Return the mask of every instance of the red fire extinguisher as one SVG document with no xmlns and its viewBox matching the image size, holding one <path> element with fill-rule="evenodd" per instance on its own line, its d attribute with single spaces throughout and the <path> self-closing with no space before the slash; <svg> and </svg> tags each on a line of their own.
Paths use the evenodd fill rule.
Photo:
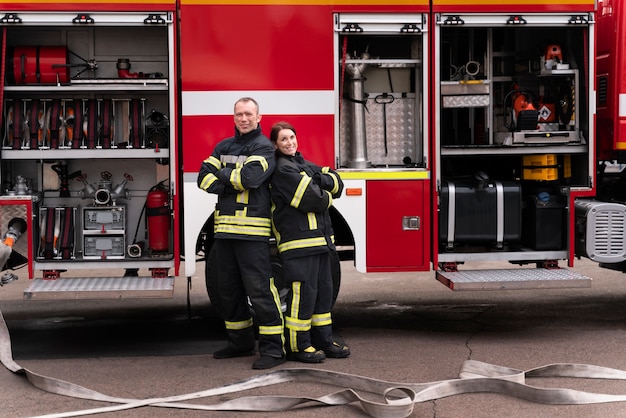
<svg viewBox="0 0 626 418">
<path fill-rule="evenodd" d="M 146 213 L 148 228 L 148 242 L 150 250 L 154 253 L 167 253 L 169 250 L 170 212 L 169 203 L 169 198 L 168 194 L 160 184 L 152 188 L 147 195 L 146 206 Z"/>
</svg>

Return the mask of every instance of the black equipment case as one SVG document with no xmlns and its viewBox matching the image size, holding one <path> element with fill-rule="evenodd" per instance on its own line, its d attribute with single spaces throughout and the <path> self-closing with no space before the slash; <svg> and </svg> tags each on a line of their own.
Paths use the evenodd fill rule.
<svg viewBox="0 0 626 418">
<path fill-rule="evenodd" d="M 541 192 L 527 197 L 527 203 L 523 213 L 522 222 L 524 233 L 522 240 L 524 245 L 536 250 L 561 250 L 566 248 L 567 228 L 566 220 L 567 214 L 566 210 L 567 204 L 566 196 Z"/>
<path fill-rule="evenodd" d="M 456 245 L 489 245 L 501 250 L 505 244 L 519 244 L 521 239 L 521 217 L 522 213 L 521 188 L 519 183 L 512 181 L 497 181 L 486 178 L 451 180 L 443 180 L 440 198 L 439 229 L 439 244 L 450 251 Z"/>
</svg>

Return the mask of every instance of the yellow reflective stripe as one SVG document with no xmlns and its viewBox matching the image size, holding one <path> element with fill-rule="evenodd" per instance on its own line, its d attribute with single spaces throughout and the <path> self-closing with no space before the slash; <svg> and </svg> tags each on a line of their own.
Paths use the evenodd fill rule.
<svg viewBox="0 0 626 418">
<path fill-rule="evenodd" d="M 232 169 L 229 180 L 233 186 L 236 190 L 241 191 L 245 190 L 242 184 L 241 179 L 241 168 Z"/>
<path fill-rule="evenodd" d="M 266 335 L 281 335 L 283 332 L 283 328 L 282 323 L 281 325 L 269 326 L 259 326 L 259 334 Z"/>
<path fill-rule="evenodd" d="M 244 165 L 247 164 L 254 162 L 258 162 L 262 165 L 263 171 L 267 171 L 269 166 L 269 165 L 265 157 L 261 156 L 254 155 L 249 157 L 248 157 L 244 163 Z"/>
<path fill-rule="evenodd" d="M 292 207 L 298 208 L 300 204 L 305 191 L 312 179 L 303 173 L 302 172 L 303 176 L 298 186 L 290 203 Z"/>
<path fill-rule="evenodd" d="M 333 179 L 333 187 L 331 191 L 330 190 L 331 194 L 335 194 L 338 192 L 339 188 L 339 182 L 336 174 L 332 173 L 328 172 L 330 173 L 326 173 Z"/>
<path fill-rule="evenodd" d="M 310 331 L 312 322 L 311 319 L 305 320 L 307 319 L 301 319 L 290 317 L 285 317 L 285 325 L 288 329 L 300 332 Z"/>
<path fill-rule="evenodd" d="M 297 240 L 294 240 L 278 244 L 278 248 L 279 252 L 282 252 L 295 249 L 307 248 L 311 247 L 324 246 L 327 244 L 325 237 L 317 237 L 313 238 L 309 238 Z"/>
<path fill-rule="evenodd" d="M 275 282 L 273 277 L 271 277 L 270 280 L 270 290 L 272 294 L 274 303 L 280 315 L 281 321 L 281 325 L 283 322 L 283 317 L 281 305 L 280 295 L 278 290 L 276 286 L 275 287 Z"/>
<path fill-rule="evenodd" d="M 330 167 L 326 166 L 327 167 L 322 167 L 321 172 L 324 174 L 328 174 L 333 180 L 333 185 L 334 183 L 332 190 L 330 191 L 333 195 L 334 194 L 338 192 L 339 186 L 338 176 L 330 171 Z"/>
<path fill-rule="evenodd" d="M 234 234 L 246 234 L 258 236 L 271 236 L 271 220 L 266 218 L 239 216 L 230 216 L 222 215 L 216 211 L 215 219 L 214 232 L 216 233 L 220 232 Z"/>
<path fill-rule="evenodd" d="M 221 161 L 215 157 L 213 156 L 208 156 L 210 157 L 206 159 L 205 158 L 204 163 L 211 165 L 217 169 L 218 171 L 221 167 Z"/>
<path fill-rule="evenodd" d="M 252 326 L 253 322 L 252 318 L 250 318 L 243 321 L 225 321 L 224 320 L 226 329 L 231 330 L 241 330 Z"/>
<path fill-rule="evenodd" d="M 272 230 L 273 232 L 277 242 L 280 242 L 281 240 L 281 236 L 280 234 L 273 225 Z"/>
<path fill-rule="evenodd" d="M 249 226 L 270 228 L 271 224 L 271 220 L 267 218 L 256 217 L 236 216 L 224 215 L 216 214 L 216 222 L 223 223 L 227 223 L 237 225 L 245 225 Z"/>
<path fill-rule="evenodd" d="M 289 343 L 291 351 L 294 352 L 298 351 L 297 340 L 297 327 L 292 325 L 292 321 L 298 317 L 300 304 L 301 294 L 301 282 L 297 281 L 292 281 L 292 288 L 291 309 L 290 316 L 285 316 L 285 327 L 289 334 Z"/>
<path fill-rule="evenodd" d="M 332 323 L 331 314 L 329 311 L 328 313 L 316 314 L 313 315 L 311 321 L 311 325 L 314 326 L 324 326 L 331 325 Z"/>
<path fill-rule="evenodd" d="M 317 229 L 317 220 L 316 216 L 314 212 L 309 212 L 308 211 L 307 216 L 309 227 L 311 230 Z"/>
<path fill-rule="evenodd" d="M 270 290 L 273 297 L 273 301 L 280 316 L 281 324 L 277 326 L 268 327 L 264 327 L 265 331 L 261 331 L 261 326 L 259 332 L 266 335 L 280 335 L 282 345 L 284 348 L 285 342 L 284 327 L 284 319 L 282 311 L 281 304 L 280 295 L 275 283 L 274 277 L 270 277 Z"/>
<path fill-rule="evenodd" d="M 216 224 L 214 229 L 215 233 L 224 233 L 242 235 L 249 235 L 267 237 L 271 237 L 271 232 L 270 228 L 259 228 L 239 226 L 224 224 Z"/>
<path fill-rule="evenodd" d="M 292 281 L 292 292 L 291 311 L 290 313 L 291 317 L 296 318 L 298 317 L 299 308 L 301 295 L 301 281 Z"/>
<path fill-rule="evenodd" d="M 325 190 L 325 191 L 328 195 L 329 199 L 328 198 L 328 203 L 327 208 L 331 208 L 329 207 L 332 206 L 333 199 L 332 196 L 331 192 Z"/>
<path fill-rule="evenodd" d="M 237 203 L 246 204 L 248 204 L 249 200 L 249 190 L 244 190 L 237 194 L 237 198 L 236 199 Z"/>
<path fill-rule="evenodd" d="M 260 156 L 250 156 L 243 162 L 236 162 L 236 168 L 232 170 L 230 176 L 229 180 L 235 189 L 239 191 L 245 191 L 241 178 L 241 171 L 244 165 L 254 162 L 259 162 L 262 167 L 264 172 L 267 171 L 269 166 L 267 161 L 264 157 Z"/>
<path fill-rule="evenodd" d="M 210 173 L 209 172 L 202 180 L 200 186 L 201 189 L 206 190 L 214 183 L 219 180 L 218 179 L 214 174 Z"/>
</svg>

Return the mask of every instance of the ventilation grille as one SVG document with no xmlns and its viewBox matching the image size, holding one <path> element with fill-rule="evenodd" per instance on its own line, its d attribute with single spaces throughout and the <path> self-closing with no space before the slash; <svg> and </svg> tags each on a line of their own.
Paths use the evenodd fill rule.
<svg viewBox="0 0 626 418">
<path fill-rule="evenodd" d="M 624 236 L 626 228 L 625 227 L 626 217 L 623 211 L 611 210 L 599 211 L 595 214 L 594 230 L 594 236 L 593 255 L 612 258 L 617 257 L 622 257 L 625 253 Z"/>
<path fill-rule="evenodd" d="M 608 99 L 607 97 L 608 95 L 608 78 L 607 76 L 603 76 L 598 78 L 598 82 L 597 97 L 598 104 L 606 104 Z"/>
</svg>

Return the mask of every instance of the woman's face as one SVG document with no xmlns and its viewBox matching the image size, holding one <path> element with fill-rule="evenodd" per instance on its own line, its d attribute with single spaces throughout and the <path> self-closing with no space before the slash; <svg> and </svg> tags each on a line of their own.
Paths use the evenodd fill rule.
<svg viewBox="0 0 626 418">
<path fill-rule="evenodd" d="M 283 129 L 279 131 L 278 136 L 276 142 L 276 147 L 282 154 L 292 156 L 296 153 L 298 145 L 296 135 L 291 129 Z"/>
</svg>

